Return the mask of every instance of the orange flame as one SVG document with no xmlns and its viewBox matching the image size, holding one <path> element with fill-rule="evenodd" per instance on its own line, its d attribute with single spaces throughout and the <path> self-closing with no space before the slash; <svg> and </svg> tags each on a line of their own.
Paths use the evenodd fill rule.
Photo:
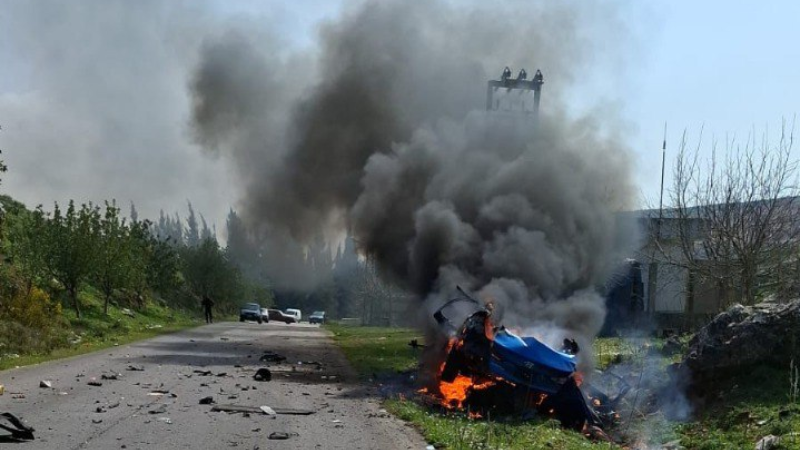
<svg viewBox="0 0 800 450">
<path fill-rule="evenodd" d="M 439 386 L 443 399 L 444 406 L 451 408 L 459 408 L 463 407 L 463 402 L 467 399 L 468 390 L 473 386 L 473 382 L 471 378 L 459 374 L 451 383 L 441 381 Z"/>
</svg>

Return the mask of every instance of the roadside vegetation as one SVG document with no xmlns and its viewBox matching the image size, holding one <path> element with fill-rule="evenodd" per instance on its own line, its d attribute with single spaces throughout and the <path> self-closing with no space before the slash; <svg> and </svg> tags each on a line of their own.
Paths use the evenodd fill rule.
<svg viewBox="0 0 800 450">
<path fill-rule="evenodd" d="M 220 245 L 202 217 L 199 221 L 190 205 L 186 226 L 178 219 L 156 223 L 139 219 L 135 207 L 131 205 L 130 218 L 123 217 L 120 208 L 112 201 L 101 206 L 71 202 L 65 207 L 56 203 L 50 211 L 40 206 L 32 210 L 7 196 L 0 197 L 0 369 L 81 353 L 199 324 L 200 302 L 205 295 L 213 298 L 215 317 L 231 316 L 245 298 L 267 306 L 272 304 L 272 290 L 247 278 Z"/>
<path fill-rule="evenodd" d="M 0 358 L 0 370 L 40 363 L 46 361 L 74 356 L 113 346 L 120 345 L 195 326 L 201 323 L 195 313 L 181 309 L 168 307 L 154 301 L 135 311 L 112 305 L 106 315 L 103 299 L 92 287 L 80 292 L 78 296 L 84 308 L 80 320 L 71 309 L 62 310 L 60 314 L 37 318 L 51 323 L 29 322 L 21 324 L 17 321 L 12 322 L 5 318 L 0 323 L 0 341 L 4 344 Z M 36 306 L 43 303 L 30 302 Z"/>
<path fill-rule="evenodd" d="M 725 450 L 754 448 L 759 439 L 767 435 L 786 436 L 773 450 L 800 449 L 800 405 L 798 397 L 799 376 L 791 377 L 789 371 L 762 367 L 733 380 L 724 383 L 697 408 L 690 423 L 674 423 L 660 417 L 650 417 L 644 425 L 632 426 L 629 434 L 639 434 L 658 444 L 673 442 L 688 450 Z M 415 402 L 410 396 L 398 395 L 385 400 L 386 409 L 417 427 L 436 448 L 460 449 L 606 449 L 625 448 L 605 443 L 588 441 L 582 434 L 562 429 L 554 420 L 533 419 L 528 421 L 505 420 L 472 420 L 463 413 L 442 411 Z M 421 332 L 412 329 L 344 326 L 329 324 L 328 328 L 352 365 L 367 379 L 410 370 L 416 367 L 419 354 L 407 344 L 412 339 L 421 339 Z M 633 361 L 642 354 L 641 345 L 634 345 L 617 338 L 600 338 L 594 343 L 598 364 L 604 367 L 619 357 Z M 662 342 L 653 341 L 652 345 L 658 347 Z"/>
</svg>

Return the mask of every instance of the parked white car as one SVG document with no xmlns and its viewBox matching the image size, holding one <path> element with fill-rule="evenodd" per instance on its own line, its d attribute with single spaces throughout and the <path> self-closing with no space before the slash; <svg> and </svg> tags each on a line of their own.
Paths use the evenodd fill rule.
<svg viewBox="0 0 800 450">
<path fill-rule="evenodd" d="M 300 322 L 302 318 L 302 314 L 300 310 L 298 309 L 293 309 L 289 308 L 291 309 L 287 309 L 283 312 L 287 315 L 289 315 L 295 317 L 297 322 L 299 323 Z"/>
</svg>

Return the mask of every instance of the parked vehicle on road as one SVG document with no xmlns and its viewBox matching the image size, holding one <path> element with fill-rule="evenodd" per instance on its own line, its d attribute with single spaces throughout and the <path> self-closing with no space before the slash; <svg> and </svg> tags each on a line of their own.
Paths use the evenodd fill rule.
<svg viewBox="0 0 800 450">
<path fill-rule="evenodd" d="M 240 312 L 239 318 L 240 322 L 244 322 L 246 320 L 250 320 L 257 321 L 260 325 L 264 321 L 261 314 L 261 308 L 259 304 L 255 303 L 247 303 L 241 307 Z"/>
<path fill-rule="evenodd" d="M 296 318 L 296 321 L 299 323 L 302 319 L 302 314 L 300 310 L 296 309 L 289 308 L 284 311 L 285 314 L 290 315 Z"/>
<path fill-rule="evenodd" d="M 325 321 L 325 311 L 314 311 L 309 317 L 309 323 L 312 324 L 323 324 Z"/>
<path fill-rule="evenodd" d="M 276 309 L 268 309 L 269 317 L 271 321 L 283 322 L 289 324 L 296 323 L 297 321 L 295 317 L 290 315 L 285 314 L 283 311 Z"/>
<path fill-rule="evenodd" d="M 268 308 L 262 308 L 260 309 L 261 313 L 261 316 L 263 321 L 267 323 L 269 322 L 269 317 Z"/>
</svg>

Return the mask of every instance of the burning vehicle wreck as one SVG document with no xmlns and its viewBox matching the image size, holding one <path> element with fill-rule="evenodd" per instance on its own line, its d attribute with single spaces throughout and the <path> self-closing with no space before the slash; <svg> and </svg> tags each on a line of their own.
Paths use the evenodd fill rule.
<svg viewBox="0 0 800 450">
<path fill-rule="evenodd" d="M 577 355 L 580 350 L 575 340 L 565 339 L 561 350 L 554 349 L 532 336 L 520 336 L 502 326 L 496 326 L 492 321 L 492 304 L 486 305 L 472 298 L 459 288 L 457 297 L 447 302 L 433 314 L 440 330 L 448 337 L 443 359 L 438 368 L 436 389 L 422 388 L 421 393 L 438 397 L 445 408 L 464 410 L 473 418 L 513 414 L 522 417 L 543 416 L 555 418 L 566 428 L 577 430 L 593 437 L 609 439 L 602 430 L 616 423 L 619 417 L 615 409 L 630 387 L 620 378 L 616 395 L 611 398 L 584 381 L 581 373 L 577 369 Z M 460 327 L 455 326 L 448 316 L 449 311 L 452 316 L 467 315 Z"/>
</svg>

